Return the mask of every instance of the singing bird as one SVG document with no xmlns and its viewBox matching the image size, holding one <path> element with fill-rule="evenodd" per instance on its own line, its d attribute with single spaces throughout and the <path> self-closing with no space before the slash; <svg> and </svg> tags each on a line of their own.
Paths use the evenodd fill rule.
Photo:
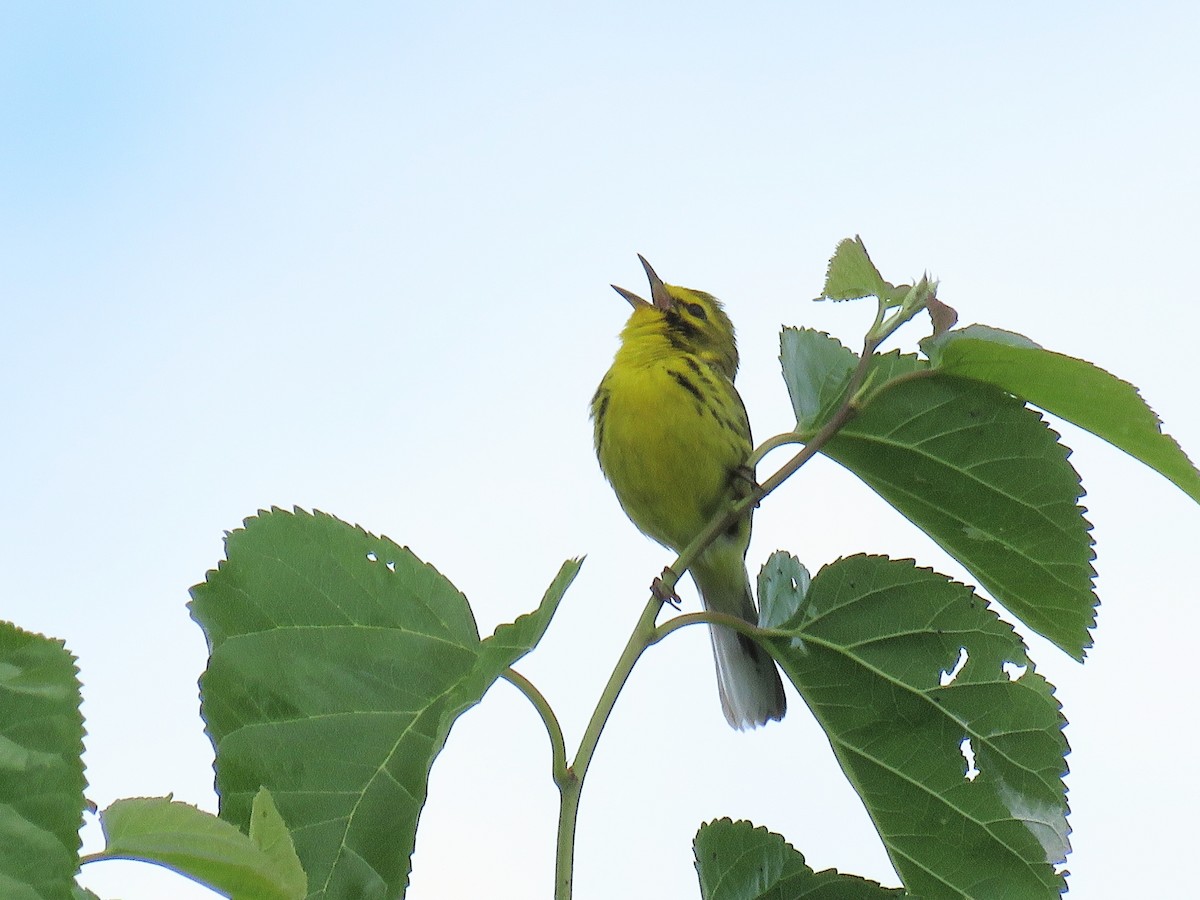
<svg viewBox="0 0 1200 900">
<path fill-rule="evenodd" d="M 738 361 L 734 328 L 720 301 L 707 293 L 664 283 L 645 259 L 638 255 L 650 281 L 651 301 L 613 285 L 633 308 L 611 366 L 598 387 L 591 403 L 595 448 L 600 465 L 628 518 L 646 535 L 679 554 L 729 502 L 745 496 L 753 477 L 746 466 L 753 447 L 745 407 L 734 385 Z M 787 706 L 779 674 L 769 653 L 751 639 L 727 627 L 710 626 L 722 710 L 731 727 L 739 730 L 782 718 Z M 706 609 L 758 623 L 745 560 L 752 529 L 749 513 L 721 535 L 689 567 Z"/>
</svg>

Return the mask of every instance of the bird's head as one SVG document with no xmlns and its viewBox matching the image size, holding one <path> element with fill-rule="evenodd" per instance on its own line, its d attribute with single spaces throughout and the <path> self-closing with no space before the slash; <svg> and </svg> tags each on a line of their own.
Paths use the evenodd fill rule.
<svg viewBox="0 0 1200 900">
<path fill-rule="evenodd" d="M 720 301 L 709 293 L 664 283 L 644 257 L 639 254 L 639 258 L 647 274 L 651 288 L 651 299 L 648 301 L 626 289 L 613 285 L 614 289 L 632 305 L 634 311 L 631 323 L 639 318 L 654 316 L 662 323 L 664 337 L 679 350 L 699 357 L 733 379 L 738 366 L 738 355 L 734 328 Z"/>
</svg>

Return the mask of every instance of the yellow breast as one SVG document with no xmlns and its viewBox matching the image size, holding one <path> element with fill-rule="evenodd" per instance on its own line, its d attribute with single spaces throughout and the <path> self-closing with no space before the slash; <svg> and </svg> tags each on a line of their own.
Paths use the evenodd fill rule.
<svg viewBox="0 0 1200 900">
<path fill-rule="evenodd" d="M 622 346 L 592 401 L 596 449 L 600 464 L 627 515 L 643 533 L 678 552 L 689 543 L 733 493 L 737 472 L 752 451 L 750 431 L 743 404 L 728 376 L 695 354 L 681 351 L 654 325 L 655 310 L 638 310 L 624 332 Z"/>
</svg>

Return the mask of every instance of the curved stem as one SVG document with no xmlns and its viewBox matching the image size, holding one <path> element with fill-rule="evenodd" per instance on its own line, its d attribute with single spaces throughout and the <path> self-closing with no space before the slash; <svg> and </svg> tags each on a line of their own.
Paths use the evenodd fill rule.
<svg viewBox="0 0 1200 900">
<path fill-rule="evenodd" d="M 779 637 L 794 637 L 793 633 L 782 629 L 762 628 L 733 615 L 708 611 L 675 616 L 656 628 L 653 635 L 652 644 L 657 643 L 676 631 L 689 626 L 698 625 L 721 626 L 740 633 L 754 640 L 770 653 L 770 649 L 764 642 L 764 638 Z"/>
<path fill-rule="evenodd" d="M 685 614 L 674 617 L 655 628 L 652 637 L 651 644 L 657 643 L 676 631 L 692 625 L 719 625 L 753 638 L 769 634 L 775 634 L 776 632 L 761 628 L 734 615 L 707 611 Z"/>
<path fill-rule="evenodd" d="M 559 722 L 552 708 L 542 693 L 524 676 L 510 667 L 501 676 L 525 695 L 542 719 L 548 733 L 551 745 L 553 778 L 557 783 L 567 770 L 566 753 L 564 736 Z"/>
<path fill-rule="evenodd" d="M 797 432 L 793 431 L 774 436 L 766 440 L 753 451 L 747 463 L 753 470 L 767 454 L 780 447 L 795 443 L 804 443 L 801 437 Z"/>
<path fill-rule="evenodd" d="M 572 893 L 574 840 L 582 785 L 601 734 L 619 695 L 639 657 L 653 643 L 654 625 L 663 601 L 655 595 L 646 605 L 606 685 L 586 727 L 573 763 L 556 780 L 560 795 L 558 840 L 556 857 L 555 900 L 570 900 Z"/>
</svg>

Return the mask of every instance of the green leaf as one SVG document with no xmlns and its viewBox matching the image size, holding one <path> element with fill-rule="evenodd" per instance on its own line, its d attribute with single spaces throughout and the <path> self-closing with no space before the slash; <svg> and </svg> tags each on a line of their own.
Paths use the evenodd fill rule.
<svg viewBox="0 0 1200 900">
<path fill-rule="evenodd" d="M 843 239 L 837 246 L 828 266 L 822 297 L 837 301 L 863 298 L 869 296 L 875 296 L 889 301 L 895 292 L 894 287 L 884 280 L 872 262 L 860 237 Z"/>
<path fill-rule="evenodd" d="M 775 551 L 761 569 L 757 580 L 759 604 L 759 628 L 775 628 L 794 617 L 801 607 L 811 582 L 810 574 L 804 566 L 792 556 L 782 551 Z"/>
<path fill-rule="evenodd" d="M 910 562 L 858 555 L 824 567 L 813 580 L 806 602 L 790 626 L 800 645 L 786 637 L 770 639 L 773 654 L 825 730 L 841 766 L 863 800 L 908 891 L 923 898 L 1058 898 L 1066 883 L 1054 868 L 1069 851 L 1064 783 L 1066 746 L 1063 720 L 1051 685 L 1036 673 L 1019 638 L 967 587 Z"/>
<path fill-rule="evenodd" d="M 217 753 L 217 782 L 222 818 L 241 825 L 250 819 L 250 801 L 261 785 L 268 787 L 288 824 L 309 880 L 310 897 L 397 896 L 406 888 L 417 821 L 425 797 L 429 770 L 450 729 L 445 715 L 461 681 L 471 674 L 477 658 L 479 636 L 467 602 L 445 578 L 406 549 L 321 513 L 270 511 L 251 519 L 226 539 L 227 560 L 193 591 L 192 614 L 210 636 L 210 662 L 201 680 L 202 711 Z"/>
<path fill-rule="evenodd" d="M 1091 643 L 1088 631 L 1094 623 L 1090 528 L 1077 501 L 1082 494 L 1078 475 L 1067 461 L 1068 452 L 1038 416 L 1004 391 L 974 381 L 929 374 L 926 362 L 894 352 L 873 356 L 856 415 L 821 451 L 849 468 L 957 559 L 1013 613 L 1078 659 Z M 810 439 L 843 402 L 858 357 L 828 335 L 810 330 L 788 328 L 781 334 L 781 362 L 802 438 Z"/>
<path fill-rule="evenodd" d="M 882 887 L 876 882 L 830 870 L 816 872 L 807 865 L 803 856 L 781 836 L 745 821 L 734 822 L 727 818 L 702 825 L 692 843 L 703 900 L 774 900 L 878 900 L 905 896 L 903 889 Z"/>
<path fill-rule="evenodd" d="M 8 900 L 68 900 L 73 896 L 80 844 L 79 832 L 85 806 L 82 755 L 83 721 L 79 708 L 81 700 L 75 660 L 62 642 L 28 632 L 6 622 L 0 622 L 0 896 Z"/>
<path fill-rule="evenodd" d="M 294 843 L 269 791 L 264 787 L 259 790 L 252 803 L 249 836 L 252 843 L 266 858 L 272 862 L 287 896 L 303 897 L 307 896 L 307 878 L 295 850 Z"/>
<path fill-rule="evenodd" d="M 72 889 L 71 900 L 102 900 L 96 894 L 91 891 L 76 884 Z"/>
<path fill-rule="evenodd" d="M 1040 408 L 1093 433 L 1159 472 L 1200 503 L 1200 473 L 1172 437 L 1162 432 L 1160 419 L 1141 397 L 1136 387 L 1089 362 L 1042 349 L 1022 336 L 976 325 L 951 332 L 923 346 L 942 372 L 992 384 Z"/>
<path fill-rule="evenodd" d="M 797 419 L 796 432 L 808 439 L 825 424 L 846 399 L 846 392 L 859 360 L 858 356 L 826 333 L 813 330 L 787 327 L 781 333 L 781 367 Z M 880 389 L 893 379 L 929 368 L 928 364 L 913 354 L 901 355 L 897 350 L 886 354 L 873 354 L 864 386 L 868 394 Z"/>
<path fill-rule="evenodd" d="M 922 339 L 920 343 L 921 347 L 935 367 L 941 366 L 942 358 L 941 354 L 944 347 L 963 338 L 977 339 L 1018 348 L 1033 349 L 1042 349 L 1039 344 L 1022 334 L 979 324 L 974 324 L 969 326 Z"/>
<path fill-rule="evenodd" d="M 502 671 L 537 641 L 579 564 L 566 563 L 537 611 L 481 643 L 467 600 L 441 574 L 406 549 L 327 515 L 273 509 L 249 520 L 226 540 L 227 560 L 192 590 L 192 615 L 208 634 L 211 660 L 201 680 L 202 712 L 214 744 L 222 818 L 243 826 L 250 817 L 250 800 L 262 785 L 268 787 L 289 827 L 308 878 L 310 898 L 398 897 L 406 889 L 418 818 L 426 796 L 429 770 L 457 716 L 479 700 Z"/>
<path fill-rule="evenodd" d="M 823 452 L 852 471 L 969 570 L 994 597 L 1020 619 L 1075 658 L 1082 659 L 1095 619 L 1090 526 L 1076 500 L 1083 494 L 1078 475 L 1067 460 L 1069 452 L 1035 412 L 997 388 L 966 379 L 930 375 L 897 379 L 871 395 L 870 401 L 825 447 Z"/>
<path fill-rule="evenodd" d="M 782 330 L 780 337 L 781 350 L 780 359 L 784 377 L 797 419 L 797 432 L 813 433 L 830 417 L 844 398 L 845 392 L 858 361 L 854 353 L 828 334 L 811 329 L 788 327 Z"/>
<path fill-rule="evenodd" d="M 285 828 L 276 811 L 266 790 L 255 797 L 250 837 L 231 824 L 193 806 L 164 797 L 119 800 L 100 814 L 107 847 L 91 859 L 134 859 L 164 866 L 236 900 L 302 900 L 306 895 L 306 880 Z"/>
<path fill-rule="evenodd" d="M 857 403 L 861 407 L 871 402 L 878 393 L 891 385 L 896 380 L 928 369 L 928 364 L 913 354 L 900 354 L 898 349 L 885 354 L 873 353 L 863 386 L 858 393 Z"/>
<path fill-rule="evenodd" d="M 477 697 L 471 703 L 475 702 L 500 675 L 537 645 L 544 634 L 562 598 L 582 566 L 582 558 L 564 562 L 545 594 L 537 610 L 521 616 L 513 623 L 499 625 L 493 634 L 481 643 L 475 678 L 464 682 L 469 697 Z"/>
</svg>

